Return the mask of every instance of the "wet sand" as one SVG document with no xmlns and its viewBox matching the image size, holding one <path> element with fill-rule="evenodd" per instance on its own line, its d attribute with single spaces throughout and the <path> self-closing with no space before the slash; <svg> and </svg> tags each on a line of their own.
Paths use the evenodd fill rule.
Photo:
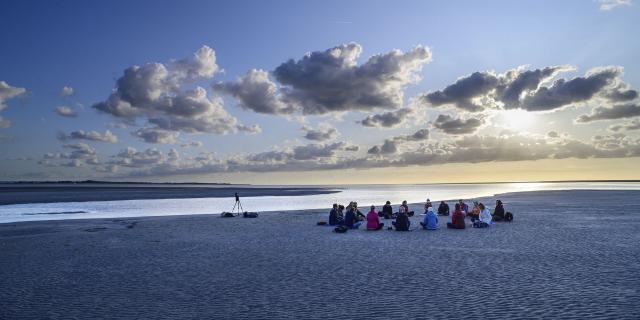
<svg viewBox="0 0 640 320">
<path fill-rule="evenodd" d="M 278 187 L 253 187 L 229 185 L 225 186 L 182 186 L 160 185 L 95 185 L 91 186 L 85 185 L 63 185 L 59 186 L 43 185 L 2 185 L 0 189 L 0 205 L 36 203 L 78 202 L 99 201 L 154 199 L 208 198 L 231 198 L 237 191 L 243 197 L 270 196 L 299 196 L 304 195 L 327 194 L 338 192 L 324 188 Z"/>
<path fill-rule="evenodd" d="M 463 318 L 474 319 L 497 318 L 634 319 L 640 318 L 640 191 L 544 191 L 501 195 L 480 200 L 492 204 L 496 198 L 502 199 L 507 209 L 515 213 L 514 223 L 501 223 L 487 229 L 480 229 L 397 232 L 357 230 L 335 235 L 330 227 L 315 226 L 317 220 L 326 220 L 328 210 L 314 210 L 264 213 L 258 219 L 222 218 L 210 215 L 28 222 L 0 224 L 0 319 L 141 319 L 316 319 Z M 412 221 L 415 226 L 421 217 L 415 216 Z M 440 222 L 441 227 L 449 218 L 443 217 Z"/>
</svg>

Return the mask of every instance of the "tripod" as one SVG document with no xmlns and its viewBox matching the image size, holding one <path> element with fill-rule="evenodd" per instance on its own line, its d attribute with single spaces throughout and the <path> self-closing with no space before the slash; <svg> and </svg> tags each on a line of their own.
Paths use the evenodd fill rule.
<svg viewBox="0 0 640 320">
<path fill-rule="evenodd" d="M 235 193 L 235 203 L 231 212 L 234 213 L 234 210 L 237 208 L 238 211 L 237 212 L 238 215 L 242 213 L 244 210 L 241 204 L 239 195 L 237 194 L 239 193 Z"/>
</svg>

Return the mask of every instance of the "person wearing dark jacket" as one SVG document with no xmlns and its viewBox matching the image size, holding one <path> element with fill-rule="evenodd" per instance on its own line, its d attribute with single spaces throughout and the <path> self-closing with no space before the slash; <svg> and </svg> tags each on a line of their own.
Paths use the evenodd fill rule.
<svg viewBox="0 0 640 320">
<path fill-rule="evenodd" d="M 393 217 L 393 209 L 391 205 L 390 201 L 386 201 L 386 203 L 383 207 L 382 212 L 382 216 L 386 219 L 392 219 Z"/>
<path fill-rule="evenodd" d="M 333 208 L 330 212 L 329 219 L 329 225 L 333 226 L 342 225 L 344 221 L 342 216 L 339 212 L 337 204 L 333 204 Z"/>
<path fill-rule="evenodd" d="M 449 206 L 446 202 L 442 201 L 441 202 L 438 208 L 438 215 L 444 216 L 448 216 L 450 214 L 450 210 Z"/>
<path fill-rule="evenodd" d="M 455 209 L 452 215 L 451 222 L 447 222 L 447 228 L 458 229 L 465 229 L 465 215 L 461 209 L 461 205 L 458 203 L 455 204 Z"/>
<path fill-rule="evenodd" d="M 356 208 L 355 210 L 352 203 L 347 210 L 347 211 L 344 218 L 344 225 L 351 229 L 357 229 L 363 223 L 362 221 L 358 221 L 358 219 L 356 215 Z"/>
<path fill-rule="evenodd" d="M 505 217 L 505 213 L 503 205 L 501 201 L 502 200 L 496 200 L 496 205 L 494 211 L 494 212 L 492 215 L 492 221 L 503 221 Z"/>
<path fill-rule="evenodd" d="M 409 231 L 410 223 L 409 217 L 407 215 L 402 209 L 398 214 L 395 221 L 392 222 L 393 226 L 394 226 L 396 231 Z"/>
</svg>

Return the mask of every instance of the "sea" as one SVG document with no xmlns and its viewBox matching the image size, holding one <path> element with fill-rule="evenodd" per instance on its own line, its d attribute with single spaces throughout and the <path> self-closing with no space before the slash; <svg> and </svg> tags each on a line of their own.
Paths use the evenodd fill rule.
<svg viewBox="0 0 640 320">
<path fill-rule="evenodd" d="M 539 182 L 534 183 L 490 183 L 393 185 L 287 186 L 287 188 L 298 187 L 321 187 L 337 191 L 337 193 L 294 196 L 257 196 L 240 198 L 244 211 L 266 212 L 292 210 L 331 208 L 332 203 L 347 204 L 352 201 L 357 201 L 360 207 L 367 208 L 371 205 L 381 206 L 387 201 L 398 204 L 405 200 L 409 203 L 420 203 L 429 199 L 433 202 L 442 200 L 453 201 L 459 199 L 470 201 L 477 198 L 515 192 L 555 190 L 640 190 L 640 182 Z M 35 203 L 0 205 L 0 223 L 27 221 L 105 218 L 214 214 L 232 210 L 235 202 L 234 197 L 224 198 L 207 198 L 157 199 L 73 202 Z M 508 204 L 508 195 L 504 199 Z M 277 186 L 267 186 L 272 188 Z"/>
</svg>

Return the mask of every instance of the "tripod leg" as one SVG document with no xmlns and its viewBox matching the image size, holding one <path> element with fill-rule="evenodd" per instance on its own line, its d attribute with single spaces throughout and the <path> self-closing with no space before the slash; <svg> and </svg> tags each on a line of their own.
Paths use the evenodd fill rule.
<svg viewBox="0 0 640 320">
<path fill-rule="evenodd" d="M 236 202 L 233 207 L 231 212 L 233 213 L 235 209 L 237 204 L 239 203 L 237 202 Z"/>
</svg>

